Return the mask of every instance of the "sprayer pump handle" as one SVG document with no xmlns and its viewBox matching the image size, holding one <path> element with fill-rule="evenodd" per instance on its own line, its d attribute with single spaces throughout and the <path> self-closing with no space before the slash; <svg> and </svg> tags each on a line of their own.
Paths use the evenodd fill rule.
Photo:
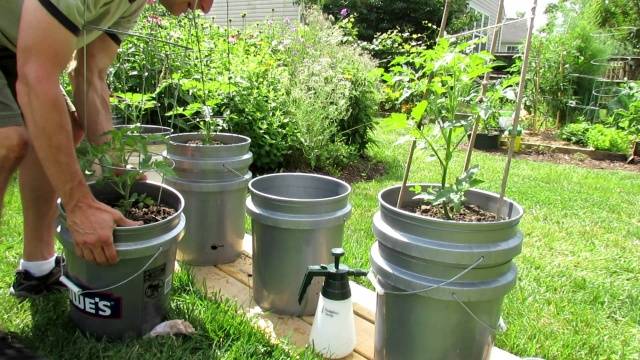
<svg viewBox="0 0 640 360">
<path fill-rule="evenodd" d="M 332 248 L 331 251 L 331 253 L 334 258 L 334 266 L 336 271 L 339 270 L 340 258 L 345 255 L 345 252 L 343 248 Z"/>
<path fill-rule="evenodd" d="M 309 266 L 304 278 L 302 285 L 299 292 L 298 304 L 301 304 L 307 289 L 311 283 L 314 277 L 321 276 L 326 277 L 329 272 L 328 268 L 323 265 Z"/>
</svg>

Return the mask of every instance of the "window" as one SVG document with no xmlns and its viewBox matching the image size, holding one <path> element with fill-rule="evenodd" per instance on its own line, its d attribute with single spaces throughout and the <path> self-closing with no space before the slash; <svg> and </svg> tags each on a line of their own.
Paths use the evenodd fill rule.
<svg viewBox="0 0 640 360">
<path fill-rule="evenodd" d="M 517 45 L 507 45 L 506 48 L 506 53 L 519 53 L 519 46 Z"/>
<path fill-rule="evenodd" d="M 488 15 L 477 10 L 472 8 L 470 10 L 472 14 L 476 15 L 477 18 L 473 26 L 473 30 L 488 27 L 490 19 Z M 483 50 L 487 50 L 489 41 L 488 36 L 488 30 L 482 30 L 478 31 L 474 31 L 472 35 L 473 40 L 485 38 L 484 42 L 476 45 L 474 51 L 478 52 Z"/>
</svg>

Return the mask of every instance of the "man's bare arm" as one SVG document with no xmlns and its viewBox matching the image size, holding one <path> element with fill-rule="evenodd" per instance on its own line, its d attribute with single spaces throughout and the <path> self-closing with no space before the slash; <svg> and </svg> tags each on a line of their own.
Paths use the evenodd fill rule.
<svg viewBox="0 0 640 360">
<path fill-rule="evenodd" d="M 94 143 L 101 142 L 100 135 L 112 129 L 112 117 L 109 99 L 110 94 L 106 80 L 109 67 L 113 62 L 117 54 L 118 46 L 107 35 L 103 34 L 84 48 L 78 50 L 76 54 L 76 65 L 72 73 L 72 81 L 78 116 L 90 142 Z"/>
<path fill-rule="evenodd" d="M 134 225 L 117 211 L 97 201 L 93 196 L 85 182 L 75 156 L 71 125 L 63 98 L 60 95 L 58 77 L 69 61 L 74 49 L 75 39 L 73 35 L 53 18 L 37 1 L 24 1 L 23 6 L 17 47 L 18 79 L 16 86 L 20 105 L 23 112 L 30 140 L 46 173 L 54 188 L 65 204 L 68 224 L 76 246 L 76 253 L 88 260 L 104 264 L 118 261 L 112 237 L 113 228 L 117 225 Z"/>
</svg>

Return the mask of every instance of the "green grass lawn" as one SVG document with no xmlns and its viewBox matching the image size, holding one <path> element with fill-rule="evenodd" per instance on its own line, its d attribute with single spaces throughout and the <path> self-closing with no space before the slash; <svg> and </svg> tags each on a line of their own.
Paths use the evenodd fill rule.
<svg viewBox="0 0 640 360">
<path fill-rule="evenodd" d="M 515 260 L 519 268 L 518 284 L 505 300 L 503 316 L 508 328 L 506 332 L 499 334 L 496 346 L 520 356 L 536 356 L 548 359 L 639 359 L 640 348 L 640 175 L 636 173 L 596 170 L 516 159 L 513 163 L 507 195 L 526 208 L 521 228 L 525 235 L 523 253 Z M 272 345 L 231 302 L 208 299 L 192 282 L 188 274 L 181 272 L 176 277 L 171 317 L 190 320 L 196 327 L 199 334 L 192 338 L 141 340 L 124 343 L 106 343 L 87 338 L 77 332 L 66 316 L 68 305 L 64 296 L 51 297 L 43 301 L 18 303 L 4 291 L 0 292 L 0 329 L 14 333 L 22 342 L 53 359 L 119 358 L 152 359 L 213 358 L 238 359 L 289 358 L 294 355 L 285 347 Z M 393 146 L 394 136 L 378 133 L 376 137 L 380 145 L 371 149 L 371 155 L 387 164 L 387 174 L 378 180 L 354 184 L 351 200 L 354 206 L 353 215 L 347 224 L 344 244 L 347 254 L 345 262 L 352 266 L 369 268 L 368 251 L 374 241 L 370 221 L 377 208 L 378 191 L 400 182 L 408 146 Z M 4 255 L 0 262 L 0 288 L 8 289 L 21 253 L 21 218 L 18 192 L 14 183 L 7 195 L 5 211 L 0 229 L 0 249 Z M 477 152 L 473 160 L 481 166 L 482 189 L 498 191 L 505 157 Z M 426 161 L 418 154 L 410 180 L 417 182 L 436 182 L 436 163 Z M 461 167 L 462 154 L 458 154 L 457 169 Z M 310 353 L 302 353 L 302 358 L 312 358 Z"/>
<path fill-rule="evenodd" d="M 508 327 L 507 331 L 498 335 L 496 346 L 520 356 L 536 356 L 548 359 L 640 359 L 640 173 L 595 170 L 571 166 L 515 159 L 512 164 L 507 196 L 524 207 L 525 213 L 520 226 L 525 236 L 522 254 L 515 259 L 519 272 L 517 286 L 507 297 L 503 307 L 503 317 Z M 376 134 L 380 146 L 372 148 L 371 155 L 387 164 L 387 175 L 375 181 L 355 184 L 352 192 L 353 216 L 347 223 L 344 244 L 347 255 L 344 262 L 356 267 L 369 268 L 369 248 L 375 240 L 371 228 L 371 220 L 378 207 L 377 194 L 383 189 L 400 183 L 409 145 L 394 146 L 394 135 Z M 498 193 L 506 156 L 475 152 L 473 162 L 481 166 L 480 176 L 485 182 L 480 188 Z M 409 182 L 438 182 L 437 163 L 427 161 L 420 153 L 415 159 Z M 459 153 L 455 164 L 458 174 L 465 154 Z"/>
<path fill-rule="evenodd" d="M 232 301 L 222 300 L 215 294 L 212 299 L 206 296 L 200 286 L 196 286 L 188 272 L 182 271 L 174 275 L 174 287 L 169 318 L 187 320 L 196 328 L 197 334 L 191 337 L 166 337 L 120 342 L 99 341 L 81 334 L 67 317 L 68 305 L 67 295 L 62 294 L 49 296 L 35 301 L 18 302 L 7 293 L 13 279 L 13 274 L 21 256 L 22 218 L 18 191 L 15 181 L 9 189 L 5 203 L 7 207 L 4 211 L 0 232 L 0 250 L 3 256 L 0 260 L 0 330 L 7 332 L 25 346 L 50 359 L 154 359 L 239 359 L 289 359 L 294 357 L 302 359 L 317 359 L 310 351 L 301 352 L 284 344 L 275 346 Z"/>
</svg>

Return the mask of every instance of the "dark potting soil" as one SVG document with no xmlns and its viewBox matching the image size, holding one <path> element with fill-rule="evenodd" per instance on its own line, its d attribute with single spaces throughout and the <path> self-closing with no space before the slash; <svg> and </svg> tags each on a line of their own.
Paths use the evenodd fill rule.
<svg viewBox="0 0 640 360">
<path fill-rule="evenodd" d="M 505 219 L 498 216 L 494 213 L 483 210 L 474 205 L 464 205 L 460 213 L 458 214 L 453 214 L 451 220 L 463 222 L 493 222 L 503 220 Z M 402 209 L 422 216 L 446 220 L 442 207 L 423 204 L 415 206 L 414 204 Z"/>
<path fill-rule="evenodd" d="M 188 145 L 201 146 L 208 145 L 206 146 L 215 145 L 224 145 L 222 142 L 214 140 L 205 144 L 202 140 L 191 140 L 186 143 Z"/>
<path fill-rule="evenodd" d="M 124 215 L 129 219 L 135 221 L 143 221 L 144 224 L 150 224 L 158 222 L 168 218 L 176 213 L 176 210 L 162 205 L 152 205 L 150 206 L 146 206 L 142 208 L 133 207 Z"/>
</svg>

